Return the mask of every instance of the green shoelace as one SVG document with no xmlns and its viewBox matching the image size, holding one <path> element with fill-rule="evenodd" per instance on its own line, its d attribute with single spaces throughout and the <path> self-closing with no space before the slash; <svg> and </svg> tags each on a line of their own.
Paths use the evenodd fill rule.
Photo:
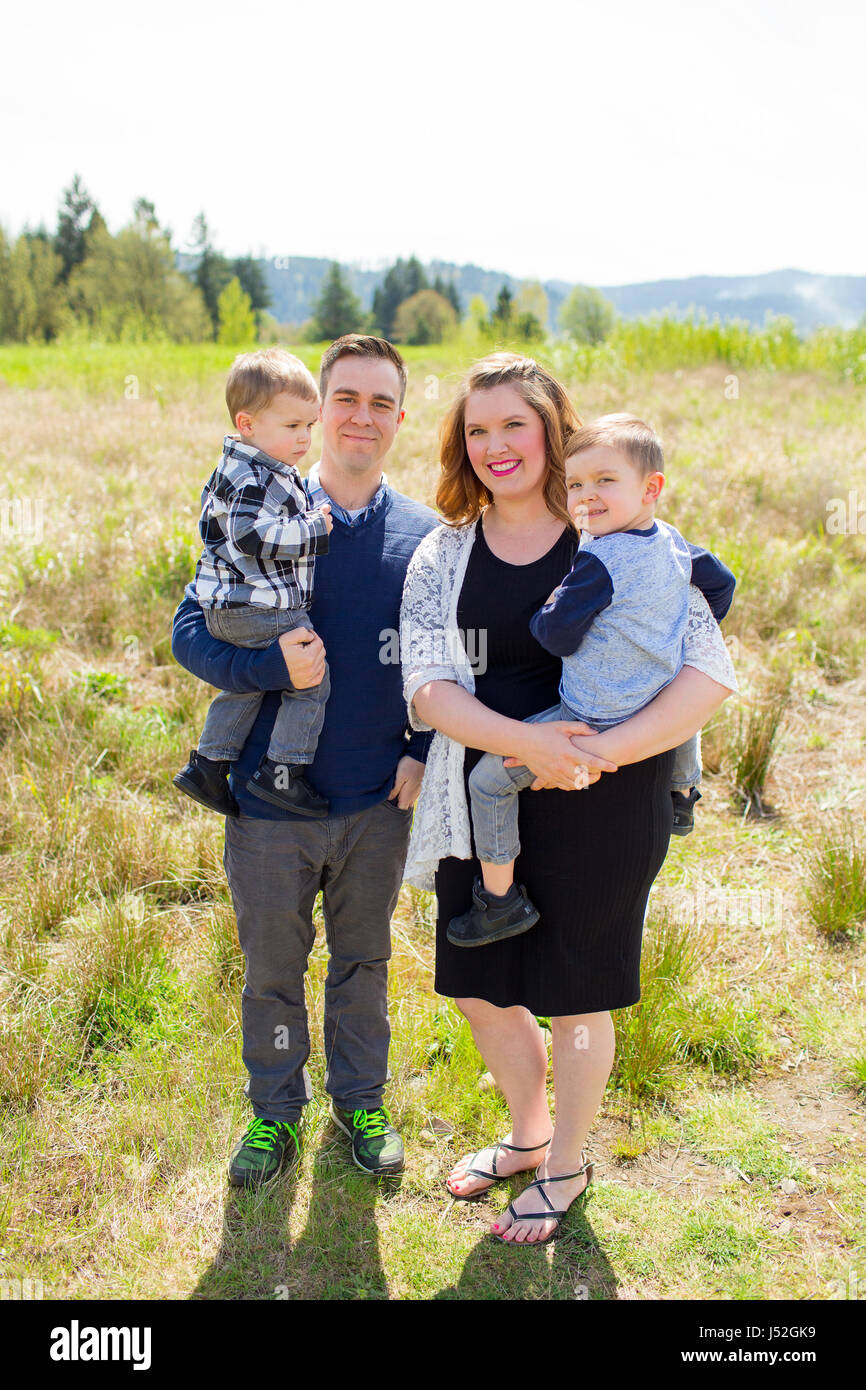
<svg viewBox="0 0 866 1390">
<path fill-rule="evenodd" d="M 385 1137 L 390 1124 L 389 1116 L 383 1107 L 374 1111 L 356 1110 L 353 1114 L 353 1123 L 354 1127 L 362 1130 L 367 1137 Z"/>
<path fill-rule="evenodd" d="M 257 1117 L 252 1122 L 244 1138 L 245 1146 L 271 1151 L 277 1141 L 279 1125 L 275 1122 L 267 1122 Z M 297 1145 L 297 1136 L 293 1126 L 286 1123 L 285 1127 Z"/>
</svg>

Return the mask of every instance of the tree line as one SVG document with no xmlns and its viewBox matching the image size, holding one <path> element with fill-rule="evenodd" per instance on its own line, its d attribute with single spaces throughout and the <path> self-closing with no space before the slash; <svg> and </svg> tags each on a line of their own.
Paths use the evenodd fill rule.
<svg viewBox="0 0 866 1390">
<path fill-rule="evenodd" d="M 194 220 L 188 269 L 179 269 L 170 230 L 159 223 L 152 201 L 136 199 L 130 222 L 113 235 L 94 200 L 77 174 L 62 194 L 54 231 L 27 228 L 13 241 L 0 229 L 0 342 L 48 342 L 74 329 L 85 329 L 91 337 L 110 341 L 161 338 L 179 342 L 219 341 L 235 347 L 287 336 L 268 311 L 271 301 L 261 263 L 251 256 L 228 258 L 214 246 L 204 212 Z M 504 283 L 490 313 L 482 296 L 474 295 L 464 314 L 455 282 L 437 274 L 431 282 L 416 256 L 392 264 L 375 292 L 371 309 L 365 312 L 338 262 L 331 263 L 309 321 L 293 333 L 310 341 L 330 340 L 352 331 L 372 332 L 396 342 L 421 345 L 440 342 L 454 335 L 462 323 L 483 339 L 531 341 L 544 338 L 549 330 L 548 298 L 539 282 L 526 282 L 515 295 Z M 616 320 L 612 306 L 595 290 L 576 286 L 560 311 L 559 327 L 571 336 L 591 343 L 602 340 Z"/>
<path fill-rule="evenodd" d="M 382 286 L 375 291 L 371 312 L 366 315 L 338 263 L 332 263 L 308 329 L 313 341 L 331 340 L 349 331 L 371 331 L 397 342 L 421 345 L 440 342 L 453 334 L 461 319 L 461 306 L 455 283 L 436 277 L 431 286 L 419 261 L 414 256 L 405 261 L 399 260 L 386 273 Z M 479 337 L 494 340 L 512 339 L 527 343 L 544 339 L 550 330 L 548 298 L 542 286 L 534 280 L 521 285 L 516 295 L 503 283 L 490 313 L 482 296 L 472 296 L 463 322 Z M 597 344 L 609 335 L 616 321 L 615 309 L 596 288 L 575 286 L 561 307 L 558 321 L 561 331 L 578 341 Z"/>
</svg>

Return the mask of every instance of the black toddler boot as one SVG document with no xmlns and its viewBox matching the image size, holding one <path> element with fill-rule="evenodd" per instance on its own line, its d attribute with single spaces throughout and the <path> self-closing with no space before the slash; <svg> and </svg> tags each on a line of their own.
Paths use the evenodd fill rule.
<svg viewBox="0 0 866 1390">
<path fill-rule="evenodd" d="M 200 804 L 222 815 L 236 817 L 239 813 L 238 805 L 229 787 L 227 777 L 231 763 L 209 760 L 192 749 L 189 761 L 185 768 L 173 778 L 173 784 Z"/>
<path fill-rule="evenodd" d="M 296 814 L 311 817 L 324 817 L 329 813 L 329 802 L 316 793 L 304 776 L 307 769 L 305 765 L 295 765 L 276 762 L 265 756 L 261 761 L 257 770 L 246 784 L 249 792 L 263 800 Z"/>
<path fill-rule="evenodd" d="M 680 792 L 675 791 L 671 793 L 674 811 L 671 835 L 685 836 L 691 833 L 694 828 L 694 807 L 697 801 L 701 799 L 701 794 L 696 788 L 692 788 L 688 796 Z"/>
<path fill-rule="evenodd" d="M 536 924 L 540 916 L 538 909 L 531 903 L 524 887 L 513 884 L 504 898 L 497 899 L 484 888 L 482 880 L 476 877 L 473 887 L 473 906 L 471 910 L 453 919 L 446 931 L 447 940 L 453 945 L 463 947 L 480 946 L 524 933 Z"/>
</svg>

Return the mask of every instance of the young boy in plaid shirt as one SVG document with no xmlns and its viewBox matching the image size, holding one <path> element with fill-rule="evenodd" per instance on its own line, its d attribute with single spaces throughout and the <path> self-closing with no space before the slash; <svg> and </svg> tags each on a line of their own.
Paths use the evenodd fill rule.
<svg viewBox="0 0 866 1390">
<path fill-rule="evenodd" d="M 202 608 L 210 635 L 242 648 L 267 648 L 284 632 L 301 626 L 313 630 L 308 613 L 313 598 L 314 556 L 327 553 L 332 521 L 328 502 L 311 510 L 296 466 L 310 447 L 311 429 L 318 416 L 319 396 L 315 381 L 301 361 L 280 348 L 237 356 L 226 383 L 226 403 L 238 435 L 226 435 L 221 461 L 203 489 L 200 528 L 205 547 L 187 592 Z M 318 687 L 284 690 L 268 748 L 247 785 L 249 791 L 265 801 L 303 816 L 326 816 L 329 802 L 316 793 L 303 774 L 315 753 L 330 687 L 327 667 Z M 212 701 L 198 746 L 173 783 L 198 802 L 224 815 L 238 816 L 238 807 L 227 781 L 229 766 L 238 758 L 255 721 L 263 695 L 222 692 Z"/>
</svg>

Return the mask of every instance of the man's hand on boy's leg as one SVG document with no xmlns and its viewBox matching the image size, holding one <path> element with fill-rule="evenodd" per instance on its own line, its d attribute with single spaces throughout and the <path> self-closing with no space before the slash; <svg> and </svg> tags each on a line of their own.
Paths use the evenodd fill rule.
<svg viewBox="0 0 866 1390">
<path fill-rule="evenodd" d="M 278 639 L 291 683 L 294 689 L 304 689 L 313 687 L 321 683 L 325 670 L 325 647 L 321 640 L 310 628 L 298 627 L 282 634 Z"/>
</svg>

